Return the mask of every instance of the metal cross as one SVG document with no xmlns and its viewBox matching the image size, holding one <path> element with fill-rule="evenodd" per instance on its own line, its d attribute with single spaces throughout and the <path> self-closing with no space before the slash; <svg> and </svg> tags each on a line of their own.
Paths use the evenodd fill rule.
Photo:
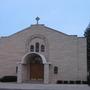
<svg viewBox="0 0 90 90">
<path fill-rule="evenodd" d="M 36 17 L 37 25 L 40 19 L 39 17 Z"/>
</svg>

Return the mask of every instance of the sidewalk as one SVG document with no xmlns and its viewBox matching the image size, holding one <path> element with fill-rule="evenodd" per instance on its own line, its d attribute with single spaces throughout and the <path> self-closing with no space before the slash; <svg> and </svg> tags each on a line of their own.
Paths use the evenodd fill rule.
<svg viewBox="0 0 90 90">
<path fill-rule="evenodd" d="M 22 83 L 24 84 L 9 83 L 0 83 L 0 90 L 5 90 L 3 89 L 8 90 L 90 90 L 90 87 L 87 85 L 68 85 L 62 84 L 64 85 L 60 84 L 28 84 Z"/>
</svg>

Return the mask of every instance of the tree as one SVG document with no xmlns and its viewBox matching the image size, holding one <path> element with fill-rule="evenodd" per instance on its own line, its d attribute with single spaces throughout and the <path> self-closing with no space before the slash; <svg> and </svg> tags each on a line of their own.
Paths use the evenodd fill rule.
<svg viewBox="0 0 90 90">
<path fill-rule="evenodd" d="M 86 37 L 87 41 L 87 67 L 88 77 L 87 78 L 89 86 L 90 84 L 90 22 L 89 24 L 85 31 L 84 36 Z"/>
</svg>

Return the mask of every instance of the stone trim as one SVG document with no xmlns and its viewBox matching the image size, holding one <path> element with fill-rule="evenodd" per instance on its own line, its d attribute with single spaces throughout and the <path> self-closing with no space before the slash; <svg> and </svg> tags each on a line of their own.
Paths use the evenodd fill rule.
<svg viewBox="0 0 90 90">
<path fill-rule="evenodd" d="M 24 80 L 25 78 L 24 74 L 26 74 L 24 72 L 25 68 L 24 70 L 25 67 L 24 66 L 26 65 L 25 61 L 25 57 L 30 54 L 31 54 L 33 53 L 29 53 L 25 54 L 22 58 L 22 59 L 20 63 L 18 63 L 18 67 L 17 80 L 18 83 L 22 83 L 26 80 Z M 38 55 L 42 58 L 42 61 L 44 65 L 44 84 L 48 84 L 49 82 L 49 62 L 48 64 L 44 56 L 38 53 L 34 53 Z"/>
<path fill-rule="evenodd" d="M 29 50 L 30 46 L 29 48 L 30 44 L 30 43 L 33 39 L 38 38 L 43 40 L 45 44 L 46 50 L 46 59 L 49 60 L 49 45 L 48 40 L 44 35 L 38 34 L 34 34 L 36 35 L 33 35 L 27 38 L 29 39 L 26 40 L 25 47 L 25 53 L 31 52 Z"/>
</svg>

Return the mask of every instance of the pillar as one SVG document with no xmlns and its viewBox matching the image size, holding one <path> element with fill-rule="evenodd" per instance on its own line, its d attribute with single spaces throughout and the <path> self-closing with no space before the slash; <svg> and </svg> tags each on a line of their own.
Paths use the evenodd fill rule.
<svg viewBox="0 0 90 90">
<path fill-rule="evenodd" d="M 48 84 L 49 82 L 49 64 L 45 63 L 47 64 L 44 64 L 44 84 Z"/>
<path fill-rule="evenodd" d="M 22 83 L 23 79 L 22 81 L 22 64 L 20 63 L 18 63 L 18 68 L 17 77 L 17 81 L 18 83 Z"/>
</svg>

